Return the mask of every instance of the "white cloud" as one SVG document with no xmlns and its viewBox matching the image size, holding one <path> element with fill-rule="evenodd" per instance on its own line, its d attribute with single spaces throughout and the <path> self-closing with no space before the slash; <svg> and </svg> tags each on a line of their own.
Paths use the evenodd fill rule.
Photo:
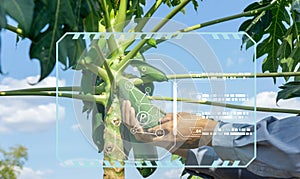
<svg viewBox="0 0 300 179">
<path fill-rule="evenodd" d="M 55 126 L 56 116 L 56 105 L 54 102 L 54 98 L 44 97 L 1 97 L 0 110 L 0 133 L 8 133 L 13 131 L 26 132 L 33 132 L 42 131 L 50 128 Z M 17 89 L 21 88 L 55 86 L 56 82 L 56 77 L 49 77 L 44 80 L 40 83 L 34 86 L 29 85 L 28 82 L 34 82 L 38 79 L 38 75 L 34 77 L 28 77 L 24 79 L 4 78 L 0 83 L 0 90 Z M 65 108 L 61 106 L 58 106 L 59 114 L 59 119 L 62 119 L 65 115 Z M 59 80 L 60 85 L 65 85 L 65 80 Z"/>
<path fill-rule="evenodd" d="M 234 60 L 233 62 L 232 58 L 227 58 L 226 61 L 226 66 L 228 67 L 232 67 L 230 66 L 234 65 Z"/>
<path fill-rule="evenodd" d="M 286 100 L 280 100 L 276 106 L 276 100 L 277 92 L 270 91 L 266 91 L 264 92 L 258 93 L 256 96 L 256 106 L 259 107 L 281 108 L 294 109 L 299 109 L 300 103 L 300 102 L 299 98 L 295 98 Z M 292 115 L 293 114 L 278 113 L 262 112 L 258 112 L 257 114 L 257 118 L 258 120 L 268 116 L 274 116 L 278 118 L 282 118 L 287 117 Z M 252 98 L 247 102 L 246 101 L 245 105 L 253 105 L 254 98 Z"/>
<path fill-rule="evenodd" d="M 169 179 L 176 179 L 180 178 L 181 174 L 183 170 L 183 168 L 178 168 L 180 169 L 176 168 L 178 169 L 173 169 L 169 170 L 164 173 L 164 176 Z"/>
<path fill-rule="evenodd" d="M 44 179 L 46 175 L 51 174 L 52 172 L 52 170 L 34 170 L 30 168 L 26 167 L 23 167 L 23 169 L 18 169 L 16 170 L 20 172 L 18 179 Z"/>
<path fill-rule="evenodd" d="M 73 131 L 77 131 L 80 130 L 80 124 L 73 124 L 71 127 L 71 128 Z M 1 130 L 1 129 L 0 128 L 0 130 Z"/>
</svg>

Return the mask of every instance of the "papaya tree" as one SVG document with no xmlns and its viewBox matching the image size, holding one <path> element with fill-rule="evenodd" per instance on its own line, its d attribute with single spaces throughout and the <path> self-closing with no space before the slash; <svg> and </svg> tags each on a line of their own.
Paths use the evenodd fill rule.
<svg viewBox="0 0 300 179">
<path fill-rule="evenodd" d="M 74 98 L 82 100 L 84 104 L 83 112 L 92 113 L 92 138 L 99 151 L 104 153 L 104 160 L 122 167 L 104 168 L 104 178 L 124 178 L 124 167 L 128 151 L 133 149 L 135 158 L 142 160 L 146 158 L 158 159 L 155 146 L 138 142 L 134 137 L 131 131 L 122 124 L 121 115 L 121 101 L 130 100 L 138 115 L 146 111 L 151 114 L 151 121 L 143 128 L 150 128 L 156 126 L 165 113 L 150 102 L 155 82 L 162 82 L 176 78 L 167 75 L 159 69 L 147 62 L 143 55 L 149 49 L 157 48 L 169 39 L 156 40 L 151 37 L 141 36 L 141 40 L 137 42 L 135 38 L 124 39 L 115 37 L 114 33 L 131 33 L 144 32 L 145 27 L 151 18 L 155 16 L 155 12 L 165 4 L 170 8 L 165 17 L 152 27 L 150 34 L 160 31 L 166 24 L 171 19 L 178 13 L 184 13 L 185 8 L 190 2 L 197 11 L 199 2 L 195 0 L 157 0 L 153 2 L 147 2 L 143 0 L 80 0 L 76 1 L 66 0 L 1 0 L 0 5 L 0 28 L 9 30 L 17 34 L 19 39 L 28 38 L 31 42 L 29 56 L 33 59 L 38 59 L 40 66 L 40 82 L 44 79 L 53 71 L 57 60 L 68 69 L 82 71 L 81 85 L 77 87 L 58 87 L 59 94 L 55 92 L 56 88 L 34 88 L 0 92 L 0 96 L 23 95 L 41 95 Z M 278 100 L 294 97 L 299 97 L 300 55 L 300 46 L 298 29 L 300 28 L 300 9 L 298 0 L 263 0 L 251 4 L 238 14 L 198 24 L 182 29 L 178 29 L 173 32 L 172 38 L 181 33 L 185 33 L 209 26 L 243 17 L 249 18 L 239 27 L 239 31 L 245 31 L 249 36 L 243 36 L 242 45 L 247 49 L 254 45 L 250 37 L 258 43 L 257 50 L 257 59 L 263 58 L 262 74 L 252 74 L 247 77 L 273 77 L 275 83 L 277 77 L 284 77 L 287 81 L 293 79 L 282 87 L 282 91 L 278 92 Z M 96 40 L 88 39 L 79 39 L 75 41 L 70 37 L 62 38 L 56 50 L 56 43 L 66 32 L 99 32 L 103 35 L 110 34 L 108 38 L 101 36 Z M 256 110 L 277 112 L 300 113 L 299 110 L 276 109 L 260 108 Z M 147 177 L 154 172 L 156 168 L 137 168 L 143 177 Z M 254 106 L 238 106 L 227 104 L 220 104 L 227 107 L 249 110 L 253 110 Z M 137 68 L 139 75 L 127 74 L 126 70 L 129 66 Z M 17 28 L 7 23 L 7 15 L 18 23 Z M 206 78 L 210 76 L 190 75 L 181 75 L 182 78 Z M 190 102 L 209 105 L 221 105 L 216 103 L 197 101 Z M 86 40 L 90 40 L 89 46 Z M 234 77 L 239 77 L 237 73 Z"/>
</svg>

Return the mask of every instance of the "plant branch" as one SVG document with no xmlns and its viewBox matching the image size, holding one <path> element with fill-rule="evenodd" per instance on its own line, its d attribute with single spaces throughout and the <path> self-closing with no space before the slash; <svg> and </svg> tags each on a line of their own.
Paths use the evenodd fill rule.
<svg viewBox="0 0 300 179">
<path fill-rule="evenodd" d="M 141 32 L 141 31 L 147 22 L 148 22 L 150 17 L 152 17 L 152 16 L 157 10 L 160 6 L 162 4 L 163 0 L 157 0 L 147 12 L 144 16 L 144 18 L 140 20 L 136 27 L 135 28 L 135 32 Z"/>
<path fill-rule="evenodd" d="M 277 1 L 274 1 L 274 2 L 264 7 L 259 8 L 254 10 L 248 11 L 233 15 L 217 19 L 209 21 L 199 24 L 188 27 L 177 31 L 172 35 L 172 38 L 176 37 L 179 33 L 189 32 L 192 31 L 205 27 L 228 21 L 236 19 L 243 17 L 252 16 L 260 13 L 273 7 L 276 3 L 275 2 Z M 147 46 L 143 48 L 142 47 L 141 52 L 144 52 L 153 47 L 149 46 Z M 159 44 L 167 40 L 168 39 L 160 39 L 155 43 Z"/>
<path fill-rule="evenodd" d="M 167 78 L 170 79 L 176 79 L 195 78 L 255 78 L 253 77 L 259 78 L 278 77 L 296 76 L 300 76 L 300 72 L 283 72 L 281 73 L 255 73 L 257 74 L 249 73 L 210 73 L 192 74 L 183 74 L 167 75 Z"/>
<path fill-rule="evenodd" d="M 162 4 L 163 0 L 157 0 L 147 12 L 141 20 L 140 19 L 137 25 L 134 29 L 134 32 L 141 32 L 144 27 L 149 20 L 152 16 L 157 10 L 160 6 Z M 125 50 L 131 45 L 132 45 L 135 40 L 135 37 L 132 37 L 132 39 L 124 45 L 123 49 Z"/>
<path fill-rule="evenodd" d="M 81 62 L 82 66 L 83 65 L 89 70 L 95 74 L 99 76 L 107 83 L 109 82 L 109 80 L 108 76 L 107 71 L 106 71 L 100 67 L 99 67 L 95 65 L 94 64 Z"/>
<path fill-rule="evenodd" d="M 31 88 L 21 89 L 13 90 L 9 90 L 10 92 L 14 91 L 15 92 L 19 91 L 22 92 L 36 92 L 45 91 L 43 92 L 48 91 L 56 91 L 56 87 L 43 87 L 39 88 Z M 81 87 L 79 86 L 67 86 L 65 87 L 58 87 L 58 91 L 65 91 L 70 92 L 77 91 L 81 91 Z"/>
<path fill-rule="evenodd" d="M 106 0 L 100 0 L 104 13 L 104 18 L 106 30 L 108 32 L 114 32 L 114 29 L 111 22 L 109 11 L 110 10 L 108 6 L 107 5 Z M 119 48 L 115 38 L 113 34 L 111 34 L 108 40 L 108 45 L 112 55 L 114 57 L 118 54 L 116 53 L 121 53 L 121 52 Z"/>
<path fill-rule="evenodd" d="M 119 64 L 118 66 L 118 70 L 119 68 L 121 72 L 122 71 L 128 66 L 130 59 L 134 57 L 143 46 L 148 40 L 149 39 L 143 39 L 129 52 Z M 160 29 L 171 19 L 183 8 L 192 0 L 184 0 L 170 12 L 167 16 L 152 29 L 151 32 L 156 32 Z"/>
<path fill-rule="evenodd" d="M 24 37 L 23 30 L 19 28 L 13 26 L 9 24 L 7 24 L 5 28 L 6 29 L 17 34 L 18 35 L 22 37 Z"/>
<path fill-rule="evenodd" d="M 96 102 L 98 103 L 105 104 L 107 97 L 104 95 L 85 95 L 68 93 L 64 93 L 58 92 L 59 93 L 53 92 L 43 92 L 25 91 L 0 91 L 0 96 L 49 96 L 56 97 L 56 94 L 58 97 L 62 97 L 69 98 L 78 99 L 86 101 Z"/>
<path fill-rule="evenodd" d="M 255 73 L 257 74 L 249 73 L 211 73 L 191 74 L 183 74 L 167 75 L 168 80 L 175 79 L 179 79 L 198 78 L 203 78 L 201 79 L 210 78 L 217 78 L 222 79 L 227 78 L 231 79 L 240 78 L 246 79 L 244 78 L 254 78 L 256 75 L 256 78 L 280 77 L 295 76 L 300 76 L 300 72 L 283 72 L 281 73 Z M 154 82 L 151 80 L 143 80 L 139 78 L 132 78 L 129 80 L 133 81 L 134 85 L 140 85 L 144 83 Z"/>
<path fill-rule="evenodd" d="M 120 3 L 118 12 L 116 16 L 115 27 L 116 31 L 121 31 L 123 30 L 126 19 L 126 13 L 128 0 L 122 0 L 118 3 Z"/>
<path fill-rule="evenodd" d="M 239 109 L 244 110 L 254 111 L 255 109 L 255 107 L 249 106 L 238 105 L 225 103 L 209 101 L 200 100 L 196 100 L 185 98 L 177 98 L 177 101 L 189 103 L 192 103 L 206 105 L 223 107 L 235 109 Z M 300 114 L 300 110 L 291 109 L 273 108 L 261 107 L 257 107 L 256 106 L 256 111 L 263 112 L 268 112 L 285 113 L 296 114 Z M 152 96 L 147 97 L 151 100 L 157 100 L 172 101 L 174 100 L 173 97 Z"/>
</svg>

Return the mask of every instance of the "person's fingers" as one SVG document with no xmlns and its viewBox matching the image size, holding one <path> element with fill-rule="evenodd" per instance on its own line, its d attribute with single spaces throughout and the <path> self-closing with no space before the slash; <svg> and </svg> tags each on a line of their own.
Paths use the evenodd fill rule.
<svg viewBox="0 0 300 179">
<path fill-rule="evenodd" d="M 130 123 L 130 112 L 131 104 L 129 100 L 126 100 L 125 109 L 125 116 L 126 124 L 130 126 L 131 126 Z"/>
<path fill-rule="evenodd" d="M 169 113 L 167 114 L 162 118 L 158 121 L 162 124 L 172 120 L 173 118 L 173 114 Z"/>
<path fill-rule="evenodd" d="M 158 130 L 161 129 L 159 130 L 164 130 L 165 134 L 167 131 L 169 133 L 170 132 L 169 129 L 172 128 L 172 122 L 168 122 L 163 124 L 162 124 L 149 129 L 148 128 L 148 132 L 154 133 Z"/>
<path fill-rule="evenodd" d="M 126 111 L 125 110 L 126 105 L 125 107 L 126 103 L 126 100 L 123 100 L 121 110 L 121 115 L 123 123 L 127 124 L 126 123 L 125 114 Z"/>
<path fill-rule="evenodd" d="M 138 127 L 139 129 L 140 126 L 137 120 L 135 115 L 135 111 L 133 107 L 130 107 L 130 112 L 129 110 L 130 116 L 130 123 L 132 127 Z"/>
</svg>

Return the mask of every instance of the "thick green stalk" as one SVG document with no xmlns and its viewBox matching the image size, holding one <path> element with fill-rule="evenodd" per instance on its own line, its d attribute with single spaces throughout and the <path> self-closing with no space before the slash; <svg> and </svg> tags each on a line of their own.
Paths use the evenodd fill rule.
<svg viewBox="0 0 300 179">
<path fill-rule="evenodd" d="M 255 78 L 253 77 L 259 78 L 278 77 L 283 77 L 300 76 L 300 72 L 283 72 L 281 73 L 255 73 L 257 74 L 251 73 L 210 73 L 192 74 L 183 74 L 167 75 L 167 78 L 170 79 L 177 79 L 196 78 Z"/>
<path fill-rule="evenodd" d="M 157 10 L 160 6 L 162 4 L 163 0 L 157 0 L 148 11 L 144 16 L 144 18 L 140 20 L 136 27 L 135 28 L 135 32 L 141 32 L 141 31 L 150 18 Z"/>
<path fill-rule="evenodd" d="M 213 25 L 224 22 L 236 19 L 243 17 L 252 16 L 260 13 L 267 10 L 271 9 L 276 3 L 274 2 L 264 7 L 259 8 L 255 10 L 248 11 L 233 15 L 209 21 L 195 25 L 189 27 L 176 31 L 172 37 L 175 37 L 180 33 L 193 31 L 201 28 Z M 144 52 L 153 47 L 149 46 L 146 46 L 141 49 L 141 52 Z M 166 39 L 160 39 L 155 43 L 159 44 L 166 41 Z"/>
<path fill-rule="evenodd" d="M 100 67 L 93 64 L 87 63 L 82 63 L 84 62 L 80 63 L 85 66 L 85 67 L 96 75 L 98 75 L 100 77 L 107 83 L 109 82 L 109 78 L 107 72 L 108 71 L 106 71 Z"/>
<path fill-rule="evenodd" d="M 10 92 L 15 91 L 15 92 L 17 91 L 24 92 L 28 91 L 26 92 L 38 92 L 42 91 L 40 92 L 51 91 L 56 91 L 56 87 L 43 87 L 39 88 L 31 88 L 21 89 L 13 90 L 9 90 Z M 68 86 L 66 87 L 58 87 L 58 91 L 65 91 L 70 92 L 77 91 L 81 91 L 81 87 L 79 86 Z"/>
<path fill-rule="evenodd" d="M 134 57 L 143 46 L 144 45 L 145 45 L 148 40 L 149 39 L 143 39 L 131 50 L 117 66 L 120 71 L 122 71 L 128 66 L 130 59 Z M 192 0 L 184 0 L 170 12 L 167 16 L 152 29 L 151 32 L 156 32 L 160 29 L 171 19 L 183 8 Z"/>
<path fill-rule="evenodd" d="M 199 104 L 206 105 L 216 106 L 229 108 L 236 109 L 247 110 L 254 111 L 255 109 L 253 106 L 247 106 L 231 104 L 218 102 L 208 101 L 200 100 L 196 100 L 185 98 L 178 98 L 175 100 L 182 102 Z M 296 114 L 300 114 L 300 110 L 290 109 L 275 108 L 261 107 L 257 107 L 256 106 L 256 111 L 263 112 L 268 112 L 285 113 Z M 173 97 L 152 96 L 147 97 L 151 100 L 157 100 L 172 101 L 174 100 Z"/>
<path fill-rule="evenodd" d="M 111 22 L 111 17 L 109 13 L 109 9 L 110 10 L 107 4 L 106 0 L 100 0 L 101 5 L 104 12 L 104 18 L 106 30 L 108 32 L 114 32 L 115 30 Z M 108 41 L 108 45 L 111 53 L 111 56 L 115 58 L 117 55 L 122 53 L 122 51 L 119 47 L 113 34 L 109 37 Z"/>
<path fill-rule="evenodd" d="M 252 10 L 244 12 L 230 16 L 229 16 L 206 22 L 185 28 L 181 30 L 178 31 L 180 32 L 187 32 L 191 31 L 208 26 L 224 22 L 232 20 L 243 17 L 252 16 L 260 13 L 266 10 L 268 10 L 274 6 L 276 1 L 275 1 L 264 7 L 259 8 L 255 10 Z"/>
<path fill-rule="evenodd" d="M 162 4 L 163 0 L 157 0 L 148 11 L 144 16 L 142 19 L 140 19 L 137 25 L 134 29 L 134 32 L 141 32 L 144 27 L 149 20 L 152 16 L 157 10 L 160 6 Z M 131 37 L 133 38 L 130 41 L 123 45 L 124 52 L 135 40 L 135 37 Z"/>
<path fill-rule="evenodd" d="M 68 93 L 64 93 L 58 92 L 59 93 L 53 92 L 43 92 L 25 91 L 0 91 L 0 96 L 49 96 L 56 97 L 54 96 L 69 98 L 78 99 L 86 101 L 96 102 L 98 103 L 105 104 L 107 99 L 108 98 L 104 95 L 85 95 Z"/>
<path fill-rule="evenodd" d="M 19 36 L 24 37 L 23 30 L 19 28 L 13 26 L 9 24 L 7 24 L 5 28 L 6 29 L 17 34 Z"/>
<path fill-rule="evenodd" d="M 121 32 L 123 30 L 125 23 L 126 19 L 126 15 L 127 7 L 128 0 L 120 0 L 119 4 L 120 2 L 118 13 L 116 16 L 115 26 L 115 30 Z"/>
<path fill-rule="evenodd" d="M 167 75 L 168 80 L 177 79 L 199 78 L 205 79 L 208 78 L 217 78 L 222 79 L 226 78 L 233 79 L 240 78 L 244 79 L 248 78 L 252 78 L 257 77 L 255 78 L 281 77 L 285 77 L 290 76 L 288 77 L 296 76 L 300 76 L 300 72 L 284 72 L 280 73 L 255 73 L 257 74 L 251 73 L 210 73 L 190 74 L 183 74 Z M 153 81 L 150 80 L 148 81 L 146 80 L 143 81 L 143 80 L 139 78 L 132 78 L 131 81 L 133 81 L 134 85 L 140 85 L 144 83 L 148 83 Z"/>
<path fill-rule="evenodd" d="M 107 113 L 104 122 L 105 120 L 104 143 L 104 159 L 105 161 L 109 161 L 111 165 L 116 165 L 115 161 L 116 162 L 118 162 L 123 166 L 125 165 L 126 156 L 125 155 L 121 150 L 123 150 L 123 142 L 121 136 L 120 129 L 119 129 L 121 122 L 121 115 L 120 102 L 117 97 L 118 96 L 114 96 L 112 100 L 112 104 L 108 107 Z M 115 167 L 113 168 L 104 168 L 104 179 L 121 179 L 125 178 L 124 169 L 124 167 L 120 167 L 120 168 Z"/>
</svg>

